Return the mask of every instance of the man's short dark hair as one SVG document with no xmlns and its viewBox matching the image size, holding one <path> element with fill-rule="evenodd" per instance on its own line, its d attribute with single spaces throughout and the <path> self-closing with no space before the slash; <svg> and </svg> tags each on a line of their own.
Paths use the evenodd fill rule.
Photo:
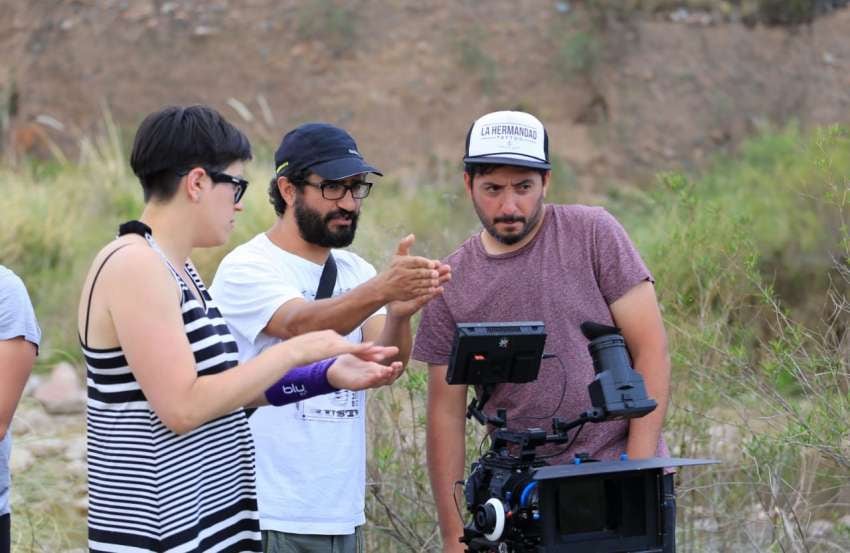
<svg viewBox="0 0 850 553">
<path fill-rule="evenodd" d="M 282 176 L 287 178 L 298 190 L 303 190 L 304 184 L 312 173 L 309 169 L 301 169 L 303 170 L 292 172 L 290 175 L 286 172 L 274 176 L 270 181 L 268 191 L 269 201 L 273 206 L 278 217 L 282 217 L 286 210 L 287 205 L 279 191 L 278 184 L 278 179 Z"/>
<path fill-rule="evenodd" d="M 143 189 L 145 202 L 153 199 L 164 201 L 171 199 L 175 193 L 182 173 L 196 167 L 202 167 L 214 171 L 221 170 L 236 161 L 245 161 L 252 158 L 250 143 L 245 135 L 221 116 L 217 111 L 207 106 L 197 105 L 188 107 L 170 106 L 149 115 L 143 120 L 136 133 L 130 158 L 130 164 Z"/>
<path fill-rule="evenodd" d="M 548 169 L 530 168 L 518 166 L 512 166 L 505 164 L 468 163 L 464 163 L 464 172 L 470 175 L 470 179 L 474 179 L 476 176 L 489 174 L 502 167 L 517 167 L 522 169 L 538 172 L 543 179 L 550 170 Z"/>
</svg>

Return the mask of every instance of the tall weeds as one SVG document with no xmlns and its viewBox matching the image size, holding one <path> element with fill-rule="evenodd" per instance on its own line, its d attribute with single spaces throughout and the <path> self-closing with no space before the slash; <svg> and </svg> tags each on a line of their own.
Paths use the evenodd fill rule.
<svg viewBox="0 0 850 553">
<path fill-rule="evenodd" d="M 705 177 L 694 181 L 680 175 L 662 175 L 653 194 L 619 198 L 615 205 L 653 268 L 675 359 L 673 405 L 667 433 L 677 455 L 720 457 L 725 465 L 710 470 L 682 472 L 682 551 L 740 550 L 746 547 L 758 551 L 841 551 L 848 547 L 850 460 L 850 374 L 847 363 L 848 309 L 846 200 L 850 171 L 850 141 L 846 130 L 834 126 L 804 138 L 794 127 L 746 143 L 737 162 L 723 161 Z"/>
</svg>

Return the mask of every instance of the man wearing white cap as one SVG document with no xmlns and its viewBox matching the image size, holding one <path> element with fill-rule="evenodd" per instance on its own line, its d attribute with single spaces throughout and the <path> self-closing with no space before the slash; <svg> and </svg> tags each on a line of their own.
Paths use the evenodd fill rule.
<svg viewBox="0 0 850 553">
<path fill-rule="evenodd" d="M 429 470 L 445 552 L 462 551 L 463 523 L 457 511 L 456 482 L 463 479 L 465 465 L 464 440 L 467 386 L 446 384 L 446 372 L 457 322 L 544 321 L 547 330 L 546 349 L 558 358 L 543 360 L 537 381 L 521 385 L 503 384 L 496 387 L 485 410 L 491 416 L 499 408 L 506 409 L 510 427 L 544 426 L 555 415 L 571 421 L 591 407 L 587 389 L 595 374 L 580 323 L 590 321 L 620 327 L 632 357 L 634 368 L 643 376 L 649 396 L 657 400 L 658 408 L 643 418 L 588 425 L 567 450 L 543 449 L 540 453 L 558 453 L 549 463 L 562 463 L 582 452 L 596 459 L 612 460 L 625 453 L 632 459 L 669 455 L 661 433 L 668 399 L 670 366 L 666 338 L 651 275 L 621 225 L 602 207 L 543 204 L 550 182 L 548 135 L 541 121 L 526 112 L 500 111 L 485 115 L 474 122 L 466 139 L 464 186 L 483 227 L 443 261 L 452 267 L 453 279 L 444 286 L 444 294 L 425 306 L 411 357 L 429 364 L 427 453 Z"/>
</svg>

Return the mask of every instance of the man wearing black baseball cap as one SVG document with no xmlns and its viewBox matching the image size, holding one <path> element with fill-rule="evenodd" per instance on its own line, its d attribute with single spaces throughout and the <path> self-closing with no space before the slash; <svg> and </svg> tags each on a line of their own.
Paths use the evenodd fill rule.
<svg viewBox="0 0 850 553">
<path fill-rule="evenodd" d="M 499 407 L 507 410 L 508 422 L 521 427 L 557 416 L 570 421 L 591 407 L 586 387 L 596 375 L 579 325 L 586 320 L 620 327 L 633 358 L 634 368 L 643 375 L 648 392 L 659 404 L 654 412 L 642 418 L 587 426 L 565 450 L 543 450 L 540 454 L 554 453 L 547 463 L 565 462 L 581 451 L 597 459 L 616 459 L 624 452 L 631 458 L 669 455 L 660 433 L 668 398 L 670 368 L 665 333 L 655 295 L 652 277 L 621 225 L 602 207 L 543 204 L 550 182 L 549 137 L 542 123 L 530 113 L 500 110 L 483 116 L 472 124 L 466 139 L 464 184 L 483 228 L 444 260 L 453 267 L 462 267 L 446 285 L 443 294 L 425 306 L 416 337 L 413 358 L 429 364 L 427 453 L 429 473 L 437 509 L 445 553 L 464 551 L 459 539 L 464 530 L 456 506 L 462 499 L 453 496 L 464 473 L 464 433 L 467 386 L 446 384 L 446 374 L 457 322 L 544 321 L 547 333 L 546 350 L 559 358 L 543 360 L 537 381 L 520 385 L 500 384 L 493 392 L 485 411 L 492 416 Z"/>
<path fill-rule="evenodd" d="M 250 359 L 272 344 L 312 330 L 333 329 L 353 341 L 371 341 L 399 347 L 399 360 L 408 361 L 411 342 L 410 317 L 440 292 L 450 276 L 449 267 L 438 261 L 410 255 L 414 235 L 403 237 L 388 268 L 379 274 L 367 261 L 345 249 L 354 239 L 361 205 L 374 186 L 365 177 L 382 173 L 364 160 L 353 138 L 344 129 L 325 123 L 305 123 L 285 135 L 275 155 L 275 174 L 269 185 L 269 198 L 279 216 L 270 229 L 235 249 L 222 260 L 211 290 L 238 344 L 240 360 Z M 338 389 L 335 393 L 304 400 L 290 406 L 258 409 L 250 418 L 256 451 L 258 503 L 266 551 L 293 553 L 327 551 L 350 553 L 363 550 L 360 528 L 365 521 L 365 393 Z M 296 387 L 282 392 L 298 394 Z"/>
</svg>

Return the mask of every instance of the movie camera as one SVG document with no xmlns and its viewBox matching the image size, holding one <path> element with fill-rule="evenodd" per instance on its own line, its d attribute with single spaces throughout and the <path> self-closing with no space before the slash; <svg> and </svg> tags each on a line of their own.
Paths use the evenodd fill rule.
<svg viewBox="0 0 850 553">
<path fill-rule="evenodd" d="M 551 433 L 539 427 L 519 431 L 509 430 L 506 410 L 498 408 L 495 416 L 484 414 L 484 408 L 496 385 L 504 383 L 526 383 L 536 380 L 542 359 L 555 356 L 544 353 L 546 333 L 543 322 L 518 322 L 510 323 L 458 323 L 447 375 L 447 383 L 475 385 L 479 394 L 469 405 L 466 416 L 493 427 L 490 449 L 473 463 L 463 491 L 470 518 L 461 539 L 469 551 L 506 553 L 674 553 L 675 549 L 675 498 L 672 477 L 664 475 L 664 468 L 714 463 L 704 459 L 658 458 L 639 460 L 597 461 L 578 453 L 571 464 L 549 466 L 536 448 L 549 444 L 571 444 L 583 424 L 640 417 L 654 410 L 657 402 L 648 397 L 642 377 L 633 369 L 625 342 L 618 328 L 591 322 L 581 324 L 597 376 L 588 386 L 592 407 L 572 422 L 553 417 Z"/>
</svg>

